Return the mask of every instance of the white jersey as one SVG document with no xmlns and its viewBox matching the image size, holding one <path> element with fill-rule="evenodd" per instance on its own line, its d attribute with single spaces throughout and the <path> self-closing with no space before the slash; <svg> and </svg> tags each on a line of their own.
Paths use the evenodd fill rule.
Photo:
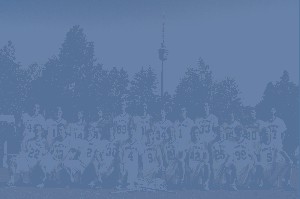
<svg viewBox="0 0 300 199">
<path fill-rule="evenodd" d="M 206 117 L 197 119 L 195 121 L 195 125 L 199 128 L 202 133 L 203 131 L 203 135 L 206 142 L 210 142 L 214 140 L 216 136 L 215 132 L 214 131 L 215 128 L 218 127 L 218 120 L 216 116 L 212 114 L 211 114 Z"/>
<path fill-rule="evenodd" d="M 126 113 L 127 114 L 122 114 L 118 116 L 113 120 L 114 128 L 114 132 L 116 141 L 123 142 L 127 140 L 128 138 L 129 130 L 131 121 L 131 117 Z"/>
<path fill-rule="evenodd" d="M 146 145 L 141 152 L 142 165 L 142 172 L 144 177 L 148 177 L 152 175 L 153 173 L 157 172 L 162 162 L 160 162 L 161 158 L 161 153 L 160 148 L 159 148 L 155 145 Z"/>
<path fill-rule="evenodd" d="M 79 148 L 80 154 L 79 159 L 85 166 L 85 167 L 89 165 L 92 161 L 94 157 L 95 153 L 96 150 L 98 145 L 99 145 L 99 141 L 97 139 L 93 139 L 91 140 L 82 140 L 81 139 Z"/>
<path fill-rule="evenodd" d="M 244 128 L 244 138 L 248 140 L 253 150 L 253 151 L 257 152 L 258 149 L 260 145 L 260 135 L 261 131 L 264 126 L 264 122 L 260 120 L 257 120 L 253 122 L 245 125 Z"/>
<path fill-rule="evenodd" d="M 48 143 L 51 144 L 53 140 L 59 136 L 58 131 L 58 125 L 62 124 L 64 125 L 68 124 L 65 122 L 67 121 L 63 119 L 59 120 L 48 119 L 46 122 L 47 139 Z"/>
<path fill-rule="evenodd" d="M 170 120 L 166 120 L 164 121 L 160 121 L 156 123 L 154 128 L 155 134 L 155 144 L 156 144 L 160 145 L 164 140 L 165 142 L 166 136 L 166 132 L 168 128 L 172 127 L 173 124 L 172 123 Z"/>
<path fill-rule="evenodd" d="M 240 123 L 236 121 L 229 123 L 225 123 L 222 125 L 222 129 L 220 136 L 221 140 L 232 140 L 234 136 L 234 131 L 236 127 L 240 125 Z"/>
<path fill-rule="evenodd" d="M 82 139 L 80 140 L 84 139 L 84 133 L 86 125 L 86 122 L 76 122 L 78 123 L 73 123 L 69 124 L 67 130 L 73 139 L 77 140 L 78 139 Z"/>
<path fill-rule="evenodd" d="M 151 127 L 151 119 L 150 115 L 145 115 L 147 116 L 138 116 L 134 117 L 134 123 L 136 130 L 135 128 L 135 132 L 134 136 L 137 140 L 142 141 L 145 135 L 146 131 L 150 129 Z"/>
<path fill-rule="evenodd" d="M 179 146 L 176 147 L 182 147 L 182 149 L 187 149 L 188 145 L 191 141 L 191 130 L 194 125 L 194 122 L 189 118 L 187 118 L 180 122 L 178 121 L 176 124 L 176 139 L 178 142 Z"/>
<path fill-rule="evenodd" d="M 203 142 L 199 143 L 192 143 L 191 142 L 190 147 L 188 150 L 188 163 L 189 167 L 192 171 L 196 171 L 199 165 L 205 163 L 206 165 L 209 161 L 209 156 L 208 147 L 206 142 Z"/>
<path fill-rule="evenodd" d="M 46 123 L 44 117 L 40 114 L 32 116 L 29 116 L 31 115 L 25 113 L 25 114 L 22 115 L 22 121 L 25 127 L 24 132 L 24 137 L 27 141 L 35 136 L 34 129 L 36 125 L 41 125 L 43 129 L 46 129 Z"/>
<path fill-rule="evenodd" d="M 287 129 L 285 124 L 283 120 L 277 117 L 275 119 L 270 121 L 266 124 L 269 129 L 270 129 L 271 133 L 271 142 L 273 142 L 275 147 L 277 147 L 279 149 L 283 148 L 282 147 L 283 140 L 284 136 L 284 133 Z"/>
</svg>

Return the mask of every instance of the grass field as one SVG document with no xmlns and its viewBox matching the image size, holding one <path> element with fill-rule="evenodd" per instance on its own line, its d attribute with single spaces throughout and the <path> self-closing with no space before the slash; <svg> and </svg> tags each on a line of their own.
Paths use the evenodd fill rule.
<svg viewBox="0 0 300 199">
<path fill-rule="evenodd" d="M 44 189 L 21 187 L 15 187 L 11 188 L 3 187 L 0 190 L 0 198 L 3 199 L 107 199 L 166 199 L 210 199 L 215 199 L 219 198 L 226 199 L 295 199 L 299 198 L 299 191 L 266 190 L 238 191 L 226 191 L 222 190 L 214 191 L 182 190 L 173 192 L 161 192 L 139 191 L 135 191 L 124 193 L 113 193 L 114 190 L 90 189 L 79 189 L 45 188 Z"/>
</svg>

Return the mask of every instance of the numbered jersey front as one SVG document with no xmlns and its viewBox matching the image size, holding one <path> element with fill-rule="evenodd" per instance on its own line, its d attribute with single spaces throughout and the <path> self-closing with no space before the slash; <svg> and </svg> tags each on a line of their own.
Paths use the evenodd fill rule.
<svg viewBox="0 0 300 199">
<path fill-rule="evenodd" d="M 165 142 L 166 137 L 166 133 L 167 129 L 171 127 L 173 125 L 171 121 L 167 120 L 163 121 L 161 121 L 157 123 L 156 124 L 154 129 L 155 133 L 155 143 L 157 144 L 161 144 L 164 140 Z"/>
<path fill-rule="evenodd" d="M 283 137 L 284 133 L 286 130 L 287 129 L 285 124 L 284 121 L 279 118 L 277 118 L 272 121 L 271 121 L 267 124 L 269 129 L 270 129 L 271 133 L 271 141 L 274 145 L 274 147 L 278 147 L 276 148 L 280 149 L 282 148 Z"/>
<path fill-rule="evenodd" d="M 123 114 L 125 115 L 120 115 L 114 119 L 114 125 L 115 139 L 118 141 L 123 142 L 128 139 L 128 136 L 130 124 L 130 116 L 127 114 Z"/>
<path fill-rule="evenodd" d="M 151 125 L 150 122 L 151 124 L 151 119 L 150 115 L 145 115 L 147 116 L 138 116 L 134 118 L 135 128 L 136 126 L 135 134 L 136 132 L 135 137 L 138 140 L 142 140 L 142 139 L 145 135 L 146 131 L 150 129 Z"/>
<path fill-rule="evenodd" d="M 225 123 L 222 127 L 221 136 L 220 134 L 221 140 L 233 140 L 234 135 L 234 131 L 236 127 L 240 125 L 240 123 L 236 121 L 235 121 L 231 123 Z"/>
<path fill-rule="evenodd" d="M 47 146 L 45 138 L 40 140 L 32 140 L 28 141 L 27 146 L 27 157 L 30 159 L 39 160 L 46 154 L 47 150 Z"/>
<path fill-rule="evenodd" d="M 56 141 L 53 143 L 51 153 L 54 160 L 59 161 L 63 161 L 66 156 L 69 150 L 69 143 L 65 140 L 61 141 Z"/>
<path fill-rule="evenodd" d="M 122 158 L 125 170 L 126 169 L 130 169 L 130 167 L 137 168 L 138 166 L 138 162 L 140 147 L 138 143 L 136 142 L 132 143 L 126 143 L 122 148 L 123 152 L 123 156 Z"/>
<path fill-rule="evenodd" d="M 142 158 L 143 168 L 144 172 L 146 170 L 157 169 L 159 166 L 159 148 L 158 148 L 154 146 L 146 146 L 144 149 L 142 155 L 141 153 Z"/>
<path fill-rule="evenodd" d="M 263 126 L 263 123 L 260 121 L 256 121 L 255 123 L 249 124 L 245 126 L 244 136 L 249 142 L 254 151 L 257 151 L 259 149 L 260 141 L 260 133 Z"/>
<path fill-rule="evenodd" d="M 70 124 L 68 127 L 69 134 L 70 134 L 73 139 L 84 139 L 84 135 L 85 125 L 87 124 L 83 123 L 72 123 L 74 124 Z"/>
<path fill-rule="evenodd" d="M 188 143 L 190 143 L 191 139 L 190 133 L 193 126 L 194 126 L 194 122 L 191 119 L 187 118 L 185 120 L 181 122 L 177 122 L 176 137 L 179 143 L 181 148 L 184 147 L 186 150 Z"/>
<path fill-rule="evenodd" d="M 176 142 L 172 142 L 174 143 L 167 143 L 164 147 L 164 157 L 168 165 L 169 164 L 175 162 L 177 160 L 178 152 L 179 152 L 178 149 L 178 143 Z"/>
<path fill-rule="evenodd" d="M 97 145 L 99 145 L 99 141 L 95 139 L 94 139 L 90 141 L 84 140 L 81 141 L 79 149 L 80 153 L 80 159 L 86 166 L 91 163 L 92 158 L 93 159 L 96 149 Z"/>
<path fill-rule="evenodd" d="M 205 142 L 211 142 L 215 137 L 215 132 L 212 130 L 218 126 L 218 121 L 217 117 L 212 114 L 205 118 L 201 118 L 195 121 L 196 126 L 198 127 L 203 134 Z"/>
<path fill-rule="evenodd" d="M 206 143 L 195 143 L 197 144 L 192 144 L 189 150 L 189 165 L 192 166 L 199 165 L 199 163 L 208 163 L 209 159 L 209 157 L 208 148 Z"/>
<path fill-rule="evenodd" d="M 253 157 L 251 150 L 249 148 L 249 142 L 248 144 L 245 140 L 244 142 L 239 143 L 234 146 L 232 151 L 233 153 L 232 155 L 234 163 L 235 164 L 237 168 L 243 168 L 247 166 L 248 165 L 252 164 L 254 160 Z"/>
</svg>

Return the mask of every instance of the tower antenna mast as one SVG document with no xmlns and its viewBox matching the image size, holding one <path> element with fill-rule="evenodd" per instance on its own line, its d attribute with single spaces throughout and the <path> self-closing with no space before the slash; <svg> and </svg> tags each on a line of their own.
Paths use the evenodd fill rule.
<svg viewBox="0 0 300 199">
<path fill-rule="evenodd" d="M 163 17 L 162 30 L 162 39 L 161 46 L 159 50 L 159 59 L 161 62 L 161 98 L 163 102 L 164 88 L 164 64 L 167 59 L 168 51 L 166 48 L 165 43 L 165 16 Z"/>
</svg>

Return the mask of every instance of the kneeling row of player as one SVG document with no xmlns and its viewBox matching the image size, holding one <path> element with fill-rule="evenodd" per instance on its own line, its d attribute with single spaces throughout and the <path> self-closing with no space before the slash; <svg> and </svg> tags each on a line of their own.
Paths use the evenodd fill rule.
<svg viewBox="0 0 300 199">
<path fill-rule="evenodd" d="M 254 151 L 244 138 L 240 129 L 236 128 L 234 132 L 234 139 L 215 142 L 210 146 L 202 141 L 202 134 L 198 127 L 193 127 L 191 133 L 192 141 L 189 146 L 178 145 L 173 128 L 167 128 L 165 141 L 159 146 L 155 144 L 153 130 L 146 131 L 145 142 L 137 141 L 129 132 L 129 138 L 124 143 L 116 142 L 113 135 L 110 140 L 103 140 L 95 139 L 93 129 L 89 129 L 85 140 L 75 140 L 66 134 L 64 125 L 59 125 L 59 136 L 49 148 L 43 135 L 41 126 L 37 125 L 35 129 L 35 137 L 25 144 L 25 150 L 11 160 L 10 166 L 12 173 L 9 185 L 15 184 L 19 179 L 25 182 L 28 175 L 35 179 L 40 188 L 47 184 L 58 183 L 96 186 L 95 185 L 127 186 L 129 188 L 140 186 L 158 189 L 175 186 L 179 187 L 186 186 L 200 188 L 207 190 L 211 187 L 225 186 L 236 191 L 237 187 L 254 186 L 272 186 L 280 180 L 281 185 L 289 187 L 290 183 L 291 161 L 287 154 L 271 142 L 269 129 L 265 127 L 261 133 L 261 144 Z"/>
</svg>

